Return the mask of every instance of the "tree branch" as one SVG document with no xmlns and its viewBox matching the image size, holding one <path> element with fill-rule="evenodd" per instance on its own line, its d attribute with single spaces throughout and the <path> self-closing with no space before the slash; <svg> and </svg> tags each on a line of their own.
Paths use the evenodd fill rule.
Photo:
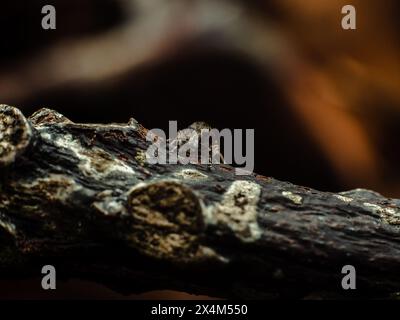
<svg viewBox="0 0 400 320">
<path fill-rule="evenodd" d="M 135 292 L 159 288 L 167 288 L 224 297 L 262 298 L 287 296 L 301 298 L 320 291 L 341 295 L 346 294 L 341 288 L 341 268 L 349 263 L 357 269 L 357 295 L 369 297 L 383 297 L 396 292 L 400 285 L 398 269 L 400 258 L 400 201 L 386 198 L 372 191 L 359 189 L 338 194 L 318 191 L 254 174 L 249 176 L 236 176 L 232 167 L 224 165 L 151 165 L 146 162 L 145 152 L 149 145 L 145 138 L 147 130 L 132 119 L 126 124 L 76 124 L 54 111 L 43 108 L 27 119 L 17 108 L 1 105 L 0 111 L 0 274 L 20 276 L 30 274 L 45 262 L 55 264 L 59 273 L 66 277 L 77 276 L 105 283 L 120 291 Z"/>
</svg>

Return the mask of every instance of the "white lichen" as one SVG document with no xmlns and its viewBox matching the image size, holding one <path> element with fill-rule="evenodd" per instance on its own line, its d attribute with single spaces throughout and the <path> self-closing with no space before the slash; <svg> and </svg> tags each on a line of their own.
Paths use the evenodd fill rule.
<svg viewBox="0 0 400 320">
<path fill-rule="evenodd" d="M 383 198 L 383 196 L 377 192 L 368 189 L 360 188 L 356 188 L 358 189 L 347 190 L 349 191 L 340 192 L 340 195 L 346 196 L 350 196 L 355 199 L 358 200 L 364 199 L 367 197 L 372 198 L 370 197 Z"/>
<path fill-rule="evenodd" d="M 223 256 L 219 254 L 213 249 L 209 247 L 201 245 L 199 247 L 198 253 L 197 255 L 199 259 L 204 260 L 216 260 L 219 262 L 226 264 L 230 262 L 230 259 Z"/>
<path fill-rule="evenodd" d="M 333 196 L 335 197 L 342 201 L 346 203 L 349 203 L 353 201 L 353 198 L 348 197 L 336 194 Z"/>
<path fill-rule="evenodd" d="M 135 156 L 135 160 L 137 161 L 139 165 L 143 167 L 144 165 L 145 167 L 146 161 L 146 155 L 145 151 L 141 150 L 138 150 Z"/>
<path fill-rule="evenodd" d="M 386 223 L 392 225 L 400 225 L 400 210 L 396 209 L 397 208 L 386 207 L 382 207 L 378 205 L 370 203 L 365 202 L 363 205 L 373 212 L 380 215 L 381 219 Z"/>
<path fill-rule="evenodd" d="M 1 228 L 7 232 L 12 235 L 16 235 L 16 226 L 14 224 L 7 222 L 3 221 L 0 215 L 0 228 Z"/>
<path fill-rule="evenodd" d="M 125 206 L 124 205 L 121 201 L 118 201 L 114 199 L 106 199 L 103 201 L 97 201 L 93 203 L 93 207 L 95 208 L 106 216 L 114 216 L 118 214 L 125 215 L 127 215 Z"/>
<path fill-rule="evenodd" d="M 105 190 L 97 194 L 96 195 L 96 201 L 92 205 L 95 209 L 106 216 L 117 216 L 115 215 L 127 216 L 128 214 L 125 203 L 121 198 L 114 196 L 114 191 L 121 191 L 117 189 L 118 190 Z"/>
<path fill-rule="evenodd" d="M 293 193 L 289 191 L 283 191 L 282 194 L 284 197 L 290 200 L 295 204 L 297 205 L 301 205 L 303 201 L 302 197 Z"/>
<path fill-rule="evenodd" d="M 208 177 L 208 176 L 202 173 L 197 170 L 193 169 L 184 169 L 180 171 L 174 173 L 174 176 L 186 180 L 200 180 L 207 179 Z"/>
<path fill-rule="evenodd" d="M 261 193 L 261 187 L 257 183 L 241 180 L 232 183 L 232 184 L 223 196 L 222 201 L 209 208 L 204 211 L 206 223 L 217 225 L 222 225 L 232 230 L 236 236 L 244 241 L 249 242 L 255 241 L 261 237 L 262 231 L 258 225 L 257 216 L 257 207 Z"/>
<path fill-rule="evenodd" d="M 78 166 L 84 176 L 94 176 L 97 178 L 103 178 L 112 173 L 122 173 L 126 175 L 134 175 L 135 171 L 129 166 L 105 151 L 97 147 L 93 147 L 89 149 L 83 147 L 80 142 L 72 137 L 72 135 L 65 135 L 62 137 L 56 137 L 54 140 L 51 135 L 45 132 L 41 132 L 41 138 L 52 141 L 57 146 L 61 148 L 65 148 L 73 152 L 74 154 L 80 161 Z"/>
<path fill-rule="evenodd" d="M 363 205 L 368 208 L 372 210 L 374 212 L 378 213 L 384 210 L 383 209 L 381 206 L 375 204 L 364 202 Z"/>
</svg>

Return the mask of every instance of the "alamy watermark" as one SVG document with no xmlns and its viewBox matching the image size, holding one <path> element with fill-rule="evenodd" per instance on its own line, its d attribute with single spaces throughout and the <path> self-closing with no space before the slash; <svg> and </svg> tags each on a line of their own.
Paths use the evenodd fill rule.
<svg viewBox="0 0 400 320">
<path fill-rule="evenodd" d="M 356 13 L 356 8 L 352 5 L 346 5 L 342 7 L 342 14 L 344 15 L 341 22 L 342 28 L 345 30 L 356 30 L 357 28 L 356 19 L 357 11 Z"/>
<path fill-rule="evenodd" d="M 356 21 L 356 9 L 354 5 L 349 4 L 342 7 L 341 12 L 343 16 L 341 20 L 341 25 L 344 30 L 357 30 Z M 41 13 L 45 16 L 43 16 L 41 25 L 44 30 L 56 30 L 56 8 L 52 5 L 46 5 L 42 7 Z"/>
<path fill-rule="evenodd" d="M 346 265 L 344 266 L 343 267 L 341 273 L 345 275 L 342 280 L 341 284 L 343 289 L 346 290 L 350 290 L 348 289 L 355 290 L 356 288 L 356 270 L 354 266 L 350 265 Z"/>
<path fill-rule="evenodd" d="M 254 129 L 224 129 L 220 131 L 216 129 L 212 129 L 203 124 L 197 123 L 186 129 L 178 131 L 177 121 L 169 121 L 169 138 L 162 129 L 155 129 L 149 130 L 146 136 L 146 140 L 152 143 L 146 152 L 146 159 L 149 164 L 203 164 L 207 165 L 212 164 L 233 164 L 238 166 L 235 170 L 236 175 L 248 175 L 252 173 L 254 169 Z"/>
<path fill-rule="evenodd" d="M 44 30 L 55 30 L 56 28 L 56 8 L 52 5 L 46 5 L 44 6 L 43 6 L 41 11 L 44 16 L 43 16 L 41 25 Z"/>
<path fill-rule="evenodd" d="M 54 266 L 52 265 L 46 265 L 42 267 L 41 273 L 44 275 L 41 282 L 42 289 L 47 290 L 55 290 L 56 288 L 56 270 Z"/>
</svg>

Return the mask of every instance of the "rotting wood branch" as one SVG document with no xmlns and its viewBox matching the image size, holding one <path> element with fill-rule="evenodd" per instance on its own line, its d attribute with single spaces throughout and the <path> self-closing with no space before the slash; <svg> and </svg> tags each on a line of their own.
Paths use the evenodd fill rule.
<svg viewBox="0 0 400 320">
<path fill-rule="evenodd" d="M 264 298 L 325 296 L 323 294 L 345 297 L 350 294 L 341 289 L 341 270 L 344 265 L 355 265 L 357 272 L 357 291 L 351 295 L 369 297 L 390 297 L 400 289 L 400 201 L 386 198 L 374 192 L 362 189 L 339 193 L 322 192 L 254 174 L 247 176 L 235 176 L 233 168 L 226 165 L 150 165 L 145 160 L 145 153 L 150 143 L 145 139 L 146 129 L 132 119 L 126 124 L 76 124 L 53 110 L 41 109 L 27 119 L 17 108 L 1 105 L 0 113 L 0 275 L 21 277 L 38 273 L 40 265 L 52 263 L 57 266 L 57 274 L 66 277 L 79 277 L 104 283 L 118 291 L 130 293 L 156 289 L 172 289 L 221 297 Z"/>
</svg>

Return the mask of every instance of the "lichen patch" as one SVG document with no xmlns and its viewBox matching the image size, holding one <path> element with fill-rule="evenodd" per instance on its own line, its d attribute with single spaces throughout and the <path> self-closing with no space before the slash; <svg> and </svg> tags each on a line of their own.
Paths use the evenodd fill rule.
<svg viewBox="0 0 400 320">
<path fill-rule="evenodd" d="M 78 184 L 71 178 L 63 175 L 57 174 L 50 174 L 49 176 L 37 179 L 33 181 L 29 182 L 19 181 L 11 184 L 17 192 L 29 193 L 38 197 L 45 199 L 49 202 L 58 202 L 65 203 L 73 192 L 81 190 L 82 186 Z"/>
<path fill-rule="evenodd" d="M 208 176 L 204 174 L 197 170 L 193 169 L 184 169 L 174 173 L 174 176 L 186 180 L 193 180 L 191 181 L 198 180 L 203 180 L 208 178 Z"/>
<path fill-rule="evenodd" d="M 346 203 L 349 203 L 353 201 L 353 198 L 348 197 L 337 194 L 336 194 L 333 196 L 340 200 Z"/>
<path fill-rule="evenodd" d="M 16 232 L 16 227 L 13 223 L 9 222 L 7 218 L 0 213 L 0 229 L 2 229 L 6 231 L 8 233 L 14 236 L 16 235 L 17 231 Z"/>
<path fill-rule="evenodd" d="M 299 195 L 297 195 L 289 191 L 283 191 L 282 194 L 283 196 L 291 201 L 295 204 L 297 205 L 301 205 L 303 201 L 303 198 Z"/>
<path fill-rule="evenodd" d="M 142 150 L 138 150 L 136 154 L 135 159 L 139 165 L 143 167 L 146 163 L 146 153 Z"/>
<path fill-rule="evenodd" d="M 48 142 L 52 142 L 57 146 L 61 148 L 65 148 L 73 152 L 74 154 L 79 160 L 78 166 L 83 175 L 99 178 L 103 178 L 113 173 L 122 173 L 126 175 L 134 175 L 135 171 L 128 165 L 119 159 L 113 156 L 102 149 L 97 147 L 93 147 L 89 149 L 83 147 L 80 142 L 72 137 L 72 135 L 66 135 L 62 137 L 56 137 L 53 141 L 52 137 L 45 132 L 41 135 L 43 139 L 51 140 Z"/>
<path fill-rule="evenodd" d="M 400 210 L 396 208 L 386 207 L 382 207 L 376 204 L 368 203 L 367 202 L 363 203 L 363 205 L 370 210 L 375 213 L 379 214 L 381 218 L 385 223 L 396 226 L 400 226 Z"/>
<path fill-rule="evenodd" d="M 251 242 L 260 238 L 262 233 L 257 220 L 257 207 L 261 193 L 261 187 L 257 183 L 241 180 L 232 183 L 231 185 L 224 195 L 221 202 L 216 204 L 207 210 L 205 210 L 205 217 L 206 223 L 217 225 L 227 228 L 234 232 L 234 235 L 247 242 Z"/>
<path fill-rule="evenodd" d="M 92 206 L 98 211 L 105 215 L 106 216 L 127 215 L 126 207 L 125 206 L 124 202 L 119 199 L 111 197 L 108 197 L 101 200 L 93 202 Z"/>
<path fill-rule="evenodd" d="M 383 208 L 380 206 L 375 204 L 364 202 L 363 205 L 369 209 L 375 212 L 380 213 L 378 212 L 383 211 Z"/>
</svg>

